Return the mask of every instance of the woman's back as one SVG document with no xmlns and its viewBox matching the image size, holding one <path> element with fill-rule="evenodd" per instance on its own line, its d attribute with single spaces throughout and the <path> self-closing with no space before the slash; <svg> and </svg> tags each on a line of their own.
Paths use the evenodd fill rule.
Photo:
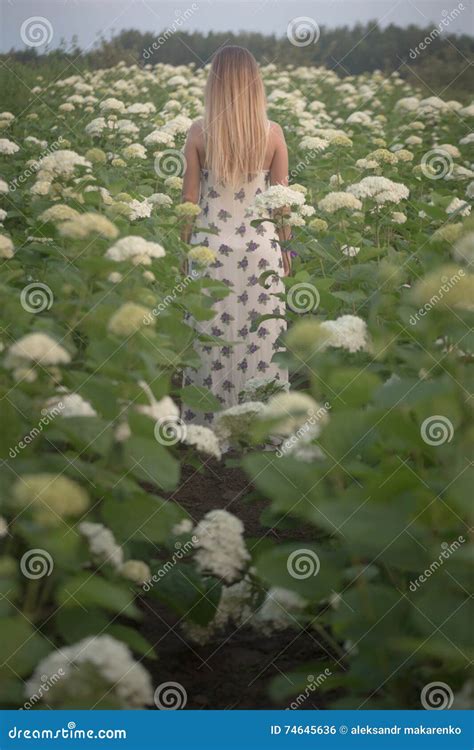
<svg viewBox="0 0 474 750">
<path fill-rule="evenodd" d="M 204 246 L 210 250 L 201 252 L 212 259 L 205 272 L 195 264 L 196 270 L 224 283 L 229 289 L 230 295 L 212 305 L 216 315 L 211 321 L 193 322 L 195 329 L 223 344 L 196 344 L 202 364 L 197 371 L 187 369 L 184 382 L 210 389 L 224 408 L 239 403 L 239 395 L 249 378 L 263 376 L 287 381 L 287 371 L 271 360 L 280 347 L 278 339 L 285 328 L 283 294 L 283 263 L 278 234 L 273 223 L 267 221 L 253 227 L 251 209 L 256 197 L 271 184 L 287 182 L 288 160 L 283 133 L 278 125 L 268 121 L 263 98 L 263 87 L 255 61 L 246 50 L 224 48 L 217 53 L 216 71 L 211 67 L 211 84 L 206 97 L 205 116 L 192 124 L 185 147 L 186 168 L 183 187 L 183 200 L 199 203 L 201 212 L 196 221 L 197 228 L 189 237 L 191 244 Z M 213 422 L 213 412 L 203 413 L 194 408 L 184 408 L 185 421 Z M 267 277 L 264 285 L 260 284 L 261 274 L 269 271 L 275 272 Z M 259 324 L 260 316 L 274 316 Z"/>
</svg>

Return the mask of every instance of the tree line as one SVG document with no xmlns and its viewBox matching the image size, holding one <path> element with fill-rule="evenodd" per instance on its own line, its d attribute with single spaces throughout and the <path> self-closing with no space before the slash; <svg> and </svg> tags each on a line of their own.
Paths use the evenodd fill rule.
<svg viewBox="0 0 474 750">
<path fill-rule="evenodd" d="M 261 63 L 325 66 L 336 71 L 342 77 L 377 70 L 387 73 L 398 70 L 400 75 L 422 86 L 429 92 L 448 98 L 467 97 L 472 89 L 472 58 L 474 47 L 474 38 L 466 34 L 453 34 L 434 26 L 423 28 L 413 25 L 403 28 L 392 24 L 382 29 L 375 21 L 365 24 L 332 29 L 321 27 L 316 42 L 301 46 L 290 43 L 289 38 L 252 32 L 187 32 L 173 26 L 158 33 L 124 30 L 108 38 L 101 36 L 93 47 L 83 52 L 74 36 L 70 43 L 63 41 L 59 47 L 39 54 L 36 48 L 10 52 L 0 57 L 3 61 L 39 68 L 46 66 L 54 71 L 69 62 L 80 68 L 93 69 L 110 67 L 123 60 L 128 64 L 149 64 L 166 63 L 174 65 L 194 63 L 199 67 L 209 62 L 216 49 L 225 44 L 236 44 L 249 48 Z"/>
</svg>

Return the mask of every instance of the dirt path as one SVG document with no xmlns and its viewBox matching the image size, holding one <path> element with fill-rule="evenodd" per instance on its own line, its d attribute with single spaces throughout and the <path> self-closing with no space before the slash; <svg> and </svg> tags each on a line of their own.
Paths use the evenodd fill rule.
<svg viewBox="0 0 474 750">
<path fill-rule="evenodd" d="M 268 684 L 272 678 L 295 669 L 296 665 L 328 659 L 327 647 L 320 644 L 315 633 L 290 629 L 272 636 L 260 636 L 248 627 L 222 634 L 217 640 L 204 646 L 186 642 L 173 614 L 150 597 L 143 604 L 145 619 L 141 632 L 155 645 L 159 660 L 146 663 L 156 685 L 170 681 L 179 683 L 187 690 L 187 709 L 258 709 L 285 708 L 291 702 L 291 698 L 282 703 L 273 703 L 268 694 Z M 267 503 L 249 496 L 252 490 L 247 477 L 239 468 L 227 468 L 224 462 L 211 461 L 203 473 L 196 473 L 189 467 L 185 467 L 181 487 L 174 498 L 193 518 L 199 520 L 209 510 L 224 507 L 242 520 L 245 526 L 246 536 L 261 536 L 270 533 L 276 541 L 291 538 L 314 539 L 309 528 L 286 532 L 271 530 L 261 525 L 260 516 Z M 299 708 L 304 709 L 324 708 L 329 697 L 312 690 Z"/>
</svg>

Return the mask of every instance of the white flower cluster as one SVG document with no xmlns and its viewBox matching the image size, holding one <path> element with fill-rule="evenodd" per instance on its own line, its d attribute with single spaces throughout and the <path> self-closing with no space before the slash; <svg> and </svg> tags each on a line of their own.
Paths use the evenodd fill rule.
<svg viewBox="0 0 474 750">
<path fill-rule="evenodd" d="M 96 417 L 97 413 L 90 403 L 84 399 L 77 393 L 67 393 L 65 388 L 60 388 L 59 391 L 64 393 L 64 395 L 53 396 L 45 402 L 45 407 L 48 413 L 55 413 L 60 404 L 61 416 L 65 418 L 84 417 Z"/>
<path fill-rule="evenodd" d="M 270 397 L 281 391 L 289 391 L 289 382 L 280 380 L 273 377 L 252 377 L 247 379 L 242 390 L 239 394 L 239 400 L 241 403 L 248 402 L 267 402 Z"/>
<path fill-rule="evenodd" d="M 43 333 L 32 333 L 24 336 L 9 347 L 5 363 L 6 367 L 11 368 L 17 367 L 31 362 L 40 364 L 46 366 L 53 365 L 66 364 L 71 361 L 71 357 L 68 351 L 50 336 Z"/>
<path fill-rule="evenodd" d="M 217 509 L 207 513 L 195 528 L 194 533 L 197 539 L 196 546 L 195 560 L 198 567 L 203 573 L 211 574 L 228 582 L 232 582 L 241 576 L 244 567 L 250 558 L 243 538 L 244 528 L 242 523 L 236 516 L 222 509 Z"/>
<path fill-rule="evenodd" d="M 122 547 L 117 543 L 111 530 L 100 523 L 88 522 L 81 522 L 78 527 L 80 533 L 87 539 L 92 559 L 98 565 L 109 564 L 123 577 L 137 584 L 141 584 L 150 578 L 151 573 L 148 565 L 142 561 L 130 559 L 124 562 L 124 553 Z"/>
<path fill-rule="evenodd" d="M 119 262 L 131 259 L 134 264 L 151 265 L 152 258 L 159 258 L 165 256 L 165 250 L 160 244 L 146 240 L 140 236 L 134 236 L 132 235 L 118 240 L 114 245 L 107 250 L 106 257 L 114 261 Z"/>
<path fill-rule="evenodd" d="M 253 612 L 252 606 L 253 588 L 249 577 L 245 576 L 242 580 L 230 586 L 222 586 L 221 595 L 214 618 L 205 627 L 189 622 L 183 623 L 183 630 L 186 637 L 196 643 L 203 645 L 208 643 L 221 631 L 227 626 L 232 624 L 236 627 L 241 627 L 247 623 L 251 624 Z"/>
<path fill-rule="evenodd" d="M 135 408 L 136 411 L 149 417 L 155 421 L 168 419 L 173 420 L 179 416 L 180 412 L 179 408 L 169 396 L 165 396 L 158 401 L 155 397 L 149 385 L 141 379 L 138 384 L 146 394 L 149 400 L 149 404 L 138 404 Z"/>
<path fill-rule="evenodd" d="M 143 666 L 133 659 L 130 649 L 123 643 L 108 635 L 100 635 L 84 639 L 72 645 L 53 652 L 40 661 L 31 677 L 25 685 L 25 694 L 28 698 L 33 695 L 42 694 L 41 686 L 47 681 L 51 683 L 47 696 L 49 706 L 62 706 L 64 702 L 77 700 L 77 690 L 79 686 L 81 695 L 96 695 L 98 690 L 115 698 L 121 709 L 141 709 L 153 703 L 153 690 L 150 676 Z M 61 675 L 61 680 L 51 680 L 53 675 Z M 107 687 L 104 691 L 104 681 Z"/>
<path fill-rule="evenodd" d="M 194 446 L 198 451 L 214 457 L 220 460 L 221 456 L 221 450 L 218 437 L 212 430 L 203 426 L 190 424 L 185 427 L 183 441 L 185 444 Z"/>
<path fill-rule="evenodd" d="M 347 192 L 337 191 L 335 192 L 331 192 L 318 202 L 318 207 L 323 211 L 330 214 L 343 209 L 353 211 L 359 211 L 362 207 L 362 203 L 357 197 Z"/>
<path fill-rule="evenodd" d="M 388 203 L 393 203 L 397 204 L 402 200 L 408 198 L 409 194 L 409 188 L 401 183 L 397 183 L 387 178 L 380 176 L 369 176 L 364 178 L 359 182 L 348 186 L 345 191 L 359 199 L 364 199 L 368 198 L 374 200 L 377 204 L 382 205 Z"/>
<path fill-rule="evenodd" d="M 0 154 L 7 155 L 11 155 L 17 153 L 19 150 L 19 146 L 12 141 L 8 139 L 4 138 L 0 138 Z"/>
<path fill-rule="evenodd" d="M 255 418 L 265 407 L 263 403 L 254 401 L 250 401 L 245 403 L 234 406 L 217 413 L 214 424 L 215 426 L 215 432 L 222 444 L 224 444 L 228 441 L 237 443 L 241 440 L 245 441 L 248 436 L 250 427 Z"/>
<path fill-rule="evenodd" d="M 325 345 L 337 348 L 343 348 L 353 353 L 359 351 L 370 351 L 370 340 L 366 323 L 360 317 L 352 315 L 343 315 L 333 321 L 325 321 L 321 323 L 321 328 L 329 335 Z"/>
<path fill-rule="evenodd" d="M 257 630 L 265 635 L 270 635 L 274 632 L 281 631 L 298 624 L 296 617 L 306 606 L 307 602 L 295 592 L 281 587 L 274 587 L 269 590 L 263 603 L 256 612 L 253 618 L 252 624 Z"/>
<path fill-rule="evenodd" d="M 266 190 L 255 197 L 253 206 L 249 207 L 247 212 L 249 216 L 255 219 L 276 219 L 279 225 L 296 226 L 304 226 L 305 219 L 313 215 L 315 211 L 314 207 L 305 203 L 305 195 L 306 189 L 296 185 L 289 187 L 282 185 L 273 185 Z"/>
<path fill-rule="evenodd" d="M 270 427 L 272 432 L 282 436 L 292 435 L 311 419 L 314 423 L 311 431 L 311 437 L 316 437 L 320 430 L 320 425 L 327 420 L 327 411 L 309 395 L 303 392 L 292 391 L 278 394 L 271 398 L 263 411 L 259 415 L 260 419 L 277 420 L 275 426 Z"/>
<path fill-rule="evenodd" d="M 78 525 L 79 532 L 88 539 L 89 548 L 95 563 L 107 563 L 111 565 L 117 570 L 122 566 L 124 560 L 123 549 L 116 541 L 112 532 L 102 524 L 84 521 Z"/>
<path fill-rule="evenodd" d="M 58 177 L 71 177 L 78 166 L 90 169 L 92 164 L 84 157 L 78 154 L 74 151 L 65 149 L 66 150 L 58 150 L 51 154 L 44 156 L 39 162 L 38 179 Z"/>
<path fill-rule="evenodd" d="M 263 192 L 257 195 L 254 201 L 254 205 L 257 213 L 262 216 L 268 215 L 268 211 L 283 208 L 287 206 L 302 206 L 305 202 L 304 193 L 294 190 L 290 187 L 282 185 L 273 185 Z"/>
</svg>

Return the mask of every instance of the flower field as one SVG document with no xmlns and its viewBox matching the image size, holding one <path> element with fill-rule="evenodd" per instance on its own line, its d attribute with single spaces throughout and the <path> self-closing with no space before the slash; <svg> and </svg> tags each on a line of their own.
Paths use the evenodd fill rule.
<svg viewBox="0 0 474 750">
<path fill-rule="evenodd" d="M 424 95 L 395 74 L 387 78 L 378 73 L 342 78 L 324 69 L 264 66 L 270 118 L 282 125 L 290 151 L 290 186 L 263 193 L 254 209 L 257 223 L 281 205 L 291 205 L 293 274 L 284 278 L 287 329 L 275 359 L 290 371 L 289 390 L 265 377 L 248 381 L 237 405 L 225 410 L 208 389 L 183 384 L 183 370 L 199 364 L 190 316 L 210 331 L 201 338 L 214 347 L 220 340 L 212 333 L 213 303 L 233 293 L 229 286 L 210 277 L 205 269 L 216 260 L 207 246 L 187 247 L 180 238 L 184 222 L 200 223 L 194 206 L 181 203 L 184 140 L 192 120 L 201 115 L 206 70 L 164 65 L 120 66 L 49 81 L 39 76 L 27 112 L 0 112 L 0 238 L 2 315 L 0 386 L 1 450 L 0 561 L 2 636 L 0 643 L 1 704 L 13 708 L 202 708 L 202 688 L 166 671 L 167 653 L 152 624 L 167 616 L 185 654 L 218 653 L 245 632 L 249 644 L 285 634 L 288 643 L 303 633 L 308 647 L 265 681 L 268 708 L 468 708 L 474 688 L 466 670 L 473 657 L 470 587 L 472 494 L 472 400 L 474 281 L 470 268 L 474 255 L 472 127 L 474 106 Z M 205 427 L 185 423 L 182 403 L 216 417 Z M 241 489 L 205 494 L 215 479 L 238 474 Z M 268 273 L 257 280 L 265 292 Z"/>
</svg>

